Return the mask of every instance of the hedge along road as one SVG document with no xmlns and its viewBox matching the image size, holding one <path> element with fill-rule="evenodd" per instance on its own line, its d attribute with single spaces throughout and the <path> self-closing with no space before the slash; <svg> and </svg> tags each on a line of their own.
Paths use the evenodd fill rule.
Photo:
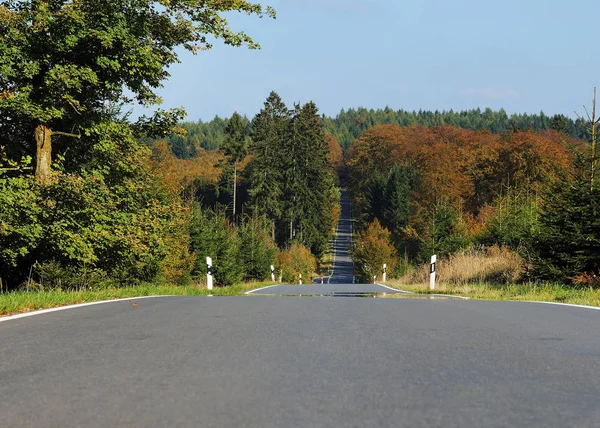
<svg viewBox="0 0 600 428">
<path fill-rule="evenodd" d="M 259 427 L 292 426 L 451 426 L 598 426 L 600 422 L 600 344 L 597 333 L 600 327 L 600 311 L 530 303 L 414 299 L 258 297 L 166 297 L 118 302 L 54 312 L 0 323 L 0 413 L 3 427 L 44 426 L 201 426 L 238 426 Z"/>
</svg>

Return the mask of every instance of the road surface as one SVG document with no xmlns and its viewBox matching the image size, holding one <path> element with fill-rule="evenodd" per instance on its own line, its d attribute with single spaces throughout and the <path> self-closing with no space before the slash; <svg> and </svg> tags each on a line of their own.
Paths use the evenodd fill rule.
<svg viewBox="0 0 600 428">
<path fill-rule="evenodd" d="M 350 205 L 344 193 L 334 272 L 328 284 L 277 286 L 240 297 L 167 297 L 114 302 L 0 322 L 0 426 L 5 427 L 323 427 L 600 427 L 600 311 L 532 303 L 407 299 L 342 298 L 333 297 L 392 291 L 381 286 L 353 284 L 353 267 L 347 251 L 351 243 Z"/>
<path fill-rule="evenodd" d="M 0 411 L 2 427 L 118 427 L 434 427 L 504 426 L 551 427 L 600 426 L 600 340 L 600 311 L 532 303 L 318 297 L 176 297 L 117 302 L 0 322 Z"/>
<path fill-rule="evenodd" d="M 332 274 L 327 283 L 334 284 L 354 284 L 354 265 L 350 255 L 350 251 L 352 243 L 352 233 L 351 204 L 349 195 L 346 190 L 342 190 L 340 202 L 341 206 L 341 210 L 340 217 L 336 231 L 336 238 L 334 242 L 334 266 Z"/>
</svg>

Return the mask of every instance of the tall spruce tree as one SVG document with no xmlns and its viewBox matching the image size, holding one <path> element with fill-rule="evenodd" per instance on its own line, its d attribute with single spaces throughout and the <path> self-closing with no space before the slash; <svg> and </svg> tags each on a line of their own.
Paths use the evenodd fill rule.
<svg viewBox="0 0 600 428">
<path fill-rule="evenodd" d="M 296 105 L 292 121 L 291 132 L 291 137 L 288 141 L 288 154 L 292 159 L 292 168 L 287 172 L 292 175 L 287 179 L 288 199 L 289 206 L 288 215 L 291 222 L 296 224 L 293 228 L 299 235 L 300 240 L 308 246 L 318 256 L 324 249 L 332 225 L 331 210 L 334 202 L 332 197 L 334 186 L 334 178 L 327 160 L 328 147 L 318 110 L 314 102 L 310 102 L 302 106 Z"/>
<path fill-rule="evenodd" d="M 290 113 L 285 104 L 277 93 L 271 92 L 265 103 L 264 107 L 254 119 L 252 126 L 252 143 L 250 147 L 250 151 L 253 157 L 248 169 L 251 186 L 249 192 L 254 209 L 257 213 L 266 215 L 272 224 L 272 238 L 275 239 L 276 225 L 283 217 L 283 175 L 289 165 L 286 159 L 282 156 L 281 149 L 282 142 L 287 139 L 289 129 Z"/>
</svg>

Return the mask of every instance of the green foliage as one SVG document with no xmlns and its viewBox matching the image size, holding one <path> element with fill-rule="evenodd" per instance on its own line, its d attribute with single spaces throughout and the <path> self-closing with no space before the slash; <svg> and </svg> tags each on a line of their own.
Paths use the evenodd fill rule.
<svg viewBox="0 0 600 428">
<path fill-rule="evenodd" d="M 161 103 L 155 91 L 169 75 L 167 67 L 178 62 L 178 47 L 193 51 L 210 49 L 213 37 L 233 46 L 260 47 L 247 34 L 232 31 L 223 15 L 231 11 L 275 17 L 274 9 L 246 1 L 164 0 L 119 1 L 59 0 L 49 2 L 8 0 L 0 3 L 0 134 L 3 138 L 0 154 L 0 166 L 9 165 L 12 176 L 0 175 L 0 275 L 14 287 L 27 278 L 34 263 L 40 280 L 50 287 L 78 287 L 94 281 L 88 274 L 113 277 L 118 285 L 133 284 L 163 276 L 175 281 L 186 276 L 188 234 L 185 229 L 187 211 L 179 199 L 158 182 L 149 166 L 149 150 L 139 140 L 169 134 L 184 115 L 183 110 L 159 111 L 130 125 L 120 108 L 134 102 L 147 106 Z M 39 184 L 18 166 L 20 159 L 30 159 L 36 148 L 34 130 L 43 131 L 44 151 L 38 148 L 37 156 Z M 195 151 L 183 144 L 181 156 L 194 156 Z M 49 172 L 50 154 L 56 160 L 53 174 Z"/>
<path fill-rule="evenodd" d="M 556 183 L 544 196 L 544 202 L 540 219 L 541 227 L 539 235 L 533 242 L 533 247 L 538 256 L 535 260 L 535 274 L 543 278 L 549 278 L 561 281 L 572 282 L 581 274 L 596 275 L 600 272 L 600 191 L 596 188 L 591 189 L 588 181 L 578 177 L 574 182 L 570 180 Z"/>
<path fill-rule="evenodd" d="M 246 125 L 240 115 L 236 111 L 234 113 L 225 129 L 226 138 L 222 150 L 229 164 L 233 165 L 243 160 L 246 156 Z"/>
<path fill-rule="evenodd" d="M 294 110 L 290 112 L 277 94 L 272 92 L 266 102 L 264 109 L 254 118 L 251 151 L 253 155 L 247 174 L 251 187 L 249 192 L 252 199 L 252 208 L 274 222 L 277 242 L 281 245 L 285 245 L 295 238 L 318 255 L 322 253 L 327 243 L 332 225 L 332 209 L 336 202 L 335 184 L 332 171 L 327 160 L 328 146 L 321 124 L 321 119 L 315 104 L 296 105 Z"/>
<path fill-rule="evenodd" d="M 294 230 L 303 244 L 310 248 L 314 255 L 320 256 L 326 247 L 332 225 L 331 211 L 333 206 L 336 202 L 332 191 L 335 187 L 333 175 L 327 159 L 328 147 L 320 121 L 316 105 L 311 102 L 302 106 L 296 105 L 290 125 L 291 129 L 291 138 L 287 141 L 282 142 L 284 150 L 283 156 L 288 159 L 286 187 L 287 217 L 293 224 Z"/>
<path fill-rule="evenodd" d="M 54 260 L 34 264 L 33 269 L 36 281 L 27 284 L 23 284 L 21 288 L 31 289 L 43 291 L 56 290 L 74 291 L 77 290 L 100 290 L 115 286 L 115 281 L 109 277 L 105 271 L 84 265 L 80 266 L 68 265 L 66 266 L 61 263 Z"/>
<path fill-rule="evenodd" d="M 467 233 L 466 227 L 457 214 L 454 209 L 446 205 L 435 206 L 430 214 L 430 222 L 429 235 L 422 239 L 419 259 L 426 262 L 433 255 L 440 257 L 450 255 L 462 249 L 469 247 L 471 243 L 470 238 Z"/>
<path fill-rule="evenodd" d="M 250 149 L 253 158 L 248 168 L 247 175 L 251 184 L 250 195 L 252 199 L 252 204 L 257 213 L 266 215 L 270 220 L 278 222 L 282 221 L 284 212 L 283 202 L 284 188 L 284 178 L 283 174 L 287 166 L 281 150 L 281 143 L 287 139 L 288 125 L 291 114 L 277 93 L 271 92 L 261 111 L 254 119 L 252 126 L 252 142 Z"/>
<path fill-rule="evenodd" d="M 302 279 L 303 283 L 310 283 L 316 270 L 317 264 L 316 258 L 312 255 L 309 249 L 296 242 L 294 242 L 289 249 L 281 251 L 277 254 L 276 269 L 281 273 L 283 282 L 293 284 L 299 282 L 299 275 L 302 275 Z"/>
<path fill-rule="evenodd" d="M 194 206 L 190 230 L 192 248 L 196 255 L 196 259 L 193 274 L 200 277 L 206 276 L 207 272 L 206 257 L 211 257 L 213 261 L 213 275 L 216 285 L 227 286 L 240 282 L 244 275 L 243 266 L 241 262 L 240 248 L 241 244 L 237 231 L 227 219 L 224 213 L 209 210 L 203 211 L 198 203 Z"/>
<path fill-rule="evenodd" d="M 381 225 L 376 218 L 366 229 L 358 233 L 355 239 L 355 244 L 352 253 L 352 257 L 354 261 L 356 274 L 361 282 L 371 283 L 374 276 L 381 278 L 384 263 L 387 264 L 387 272 L 394 272 L 398 263 L 398 257 L 396 251 L 391 241 L 391 233 Z"/>
<path fill-rule="evenodd" d="M 11 278 L 19 277 L 29 254 L 37 248 L 44 232 L 42 221 L 42 213 L 44 209 L 41 198 L 41 193 L 38 185 L 30 177 L 4 177 L 0 175 L 0 277 Z"/>
<path fill-rule="evenodd" d="M 270 235 L 270 223 L 266 218 L 262 217 L 253 216 L 245 218 L 239 230 L 241 241 L 240 259 L 243 267 L 245 280 L 263 280 L 270 277 L 271 272 L 270 266 L 274 264 L 277 251 L 277 248 Z"/>
<path fill-rule="evenodd" d="M 66 275 L 70 272 L 77 277 L 77 269 L 97 270 L 100 275 L 111 275 L 120 286 L 152 280 L 161 273 L 164 260 L 172 247 L 171 243 L 186 239 L 178 225 L 179 217 L 186 214 L 179 200 L 168 193 L 152 174 L 147 162 L 148 149 L 136 140 L 130 128 L 124 123 L 104 121 L 89 129 L 81 138 L 82 151 L 78 164 L 70 167 L 79 173 L 55 172 L 52 182 L 46 185 L 37 184 L 32 176 L 0 177 L 1 196 L 0 219 L 0 276 L 9 279 L 14 287 L 26 278 L 32 265 L 45 266 L 50 263 L 63 265 Z M 46 279 L 47 286 L 58 281 Z"/>
<path fill-rule="evenodd" d="M 382 225 L 392 231 L 393 235 L 397 237 L 401 234 L 402 229 L 406 227 L 409 219 L 411 195 L 410 194 L 414 187 L 416 180 L 416 174 L 412 168 L 401 165 L 393 165 L 387 173 L 376 171 L 369 184 L 369 190 L 366 194 L 365 206 L 363 212 L 368 222 L 378 219 Z"/>
<path fill-rule="evenodd" d="M 232 31 L 222 14 L 233 10 L 250 14 L 274 16 L 274 9 L 243 1 L 211 2 L 208 6 L 204 0 L 186 0 L 122 2 L 115 0 L 99 2 L 89 0 L 41 2 L 29 0 L 3 2 L 0 23 L 0 92 L 7 90 L 12 96 L 0 98 L 0 108 L 13 110 L 43 123 L 64 117 L 71 112 L 89 111 L 96 108 L 101 101 L 118 101 L 126 88 L 132 92 L 138 101 L 144 104 L 159 103 L 159 97 L 153 92 L 169 75 L 166 67 L 178 62 L 177 47 L 181 46 L 193 52 L 212 48 L 209 37 L 222 39 L 226 45 L 260 47 L 245 33 Z"/>
<path fill-rule="evenodd" d="M 486 219 L 484 230 L 477 237 L 477 241 L 486 245 L 497 245 L 506 246 L 513 249 L 525 248 L 540 231 L 540 211 L 537 197 L 533 197 L 529 195 L 509 194 L 497 198 L 492 208 L 492 213 L 490 217 Z"/>
<path fill-rule="evenodd" d="M 235 225 L 238 220 L 238 212 L 239 198 L 237 197 L 238 177 L 238 163 L 245 159 L 247 152 L 247 141 L 246 128 L 240 115 L 236 112 L 234 113 L 225 130 L 226 134 L 226 141 L 222 148 L 225 158 L 221 164 L 223 171 L 220 182 L 221 184 L 219 191 L 221 195 L 225 196 L 227 205 L 231 204 L 232 210 L 232 220 Z"/>
</svg>

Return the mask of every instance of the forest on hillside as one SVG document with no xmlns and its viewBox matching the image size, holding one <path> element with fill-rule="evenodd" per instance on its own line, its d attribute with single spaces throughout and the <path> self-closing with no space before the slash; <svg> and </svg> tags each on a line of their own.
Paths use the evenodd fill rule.
<svg viewBox="0 0 600 428">
<path fill-rule="evenodd" d="M 597 217 L 599 188 L 596 133 L 597 120 L 593 116 L 588 124 L 592 145 L 554 130 L 517 132 L 495 134 L 487 130 L 471 131 L 448 126 L 435 127 L 379 125 L 365 131 L 348 150 L 346 161 L 348 170 L 348 185 L 353 195 L 355 221 L 360 231 L 356 245 L 360 248 L 376 243 L 390 253 L 388 265 L 397 267 L 396 275 L 403 275 L 411 262 L 426 263 L 434 253 L 443 258 L 467 251 L 475 251 L 481 254 L 497 253 L 503 249 L 512 251 L 522 261 L 514 273 L 496 269 L 490 282 L 541 279 L 586 286 L 600 286 L 597 275 L 600 264 L 600 223 Z M 371 273 L 381 268 L 372 266 L 358 251 L 357 268 L 363 279 L 372 278 Z"/>
<path fill-rule="evenodd" d="M 394 110 L 388 107 L 376 110 L 363 108 L 343 110 L 334 118 L 323 115 L 322 120 L 325 131 L 336 139 L 345 150 L 369 128 L 378 125 L 416 126 L 431 127 L 448 125 L 459 129 L 472 130 L 488 130 L 496 135 L 508 132 L 540 131 L 553 130 L 567 134 L 570 138 L 581 139 L 587 138 L 586 121 L 581 118 L 574 120 L 562 114 L 548 116 L 542 112 L 538 114 L 513 114 L 509 116 L 504 110 L 494 111 L 488 108 L 482 110 L 478 108 L 461 112 L 447 111 L 416 111 Z M 224 131 L 229 119 L 216 116 L 213 120 L 205 122 L 201 120 L 194 122 L 187 121 L 180 123 L 185 134 L 171 135 L 166 139 L 174 155 L 182 159 L 193 158 L 200 150 L 211 150 L 221 147 L 224 143 Z M 248 126 L 252 126 L 250 118 L 244 117 L 243 121 Z"/>
<path fill-rule="evenodd" d="M 576 285 L 599 286 L 600 258 L 599 181 L 595 98 L 590 117 L 574 120 L 562 115 L 508 115 L 503 111 L 438 112 L 350 109 L 331 119 L 322 115 L 313 101 L 289 106 L 273 91 L 252 119 L 235 115 L 205 123 L 184 122 L 183 109 L 161 110 L 133 121 L 127 112 L 132 105 L 157 106 L 161 101 L 156 91 L 169 76 L 168 67 L 178 62 L 179 47 L 196 52 L 211 48 L 207 36 L 233 46 L 260 47 L 248 34 L 231 30 L 223 16 L 230 12 L 273 18 L 273 9 L 244 1 L 171 0 L 158 7 L 154 1 L 3 2 L 0 11 L 0 291 L 26 286 L 42 290 L 117 287 L 162 281 L 180 285 L 205 278 L 207 254 L 213 257 L 217 285 L 229 285 L 244 280 L 265 280 L 273 263 L 286 281 L 313 275 L 326 254 L 339 213 L 340 184 L 352 192 L 357 236 L 354 255 L 359 276 L 370 280 L 368 254 L 384 253 L 395 276 L 435 253 L 443 257 L 476 248 L 485 255 L 499 248 L 519 257 L 522 275 L 508 277 L 501 271 L 493 281 L 550 280 Z"/>
</svg>

